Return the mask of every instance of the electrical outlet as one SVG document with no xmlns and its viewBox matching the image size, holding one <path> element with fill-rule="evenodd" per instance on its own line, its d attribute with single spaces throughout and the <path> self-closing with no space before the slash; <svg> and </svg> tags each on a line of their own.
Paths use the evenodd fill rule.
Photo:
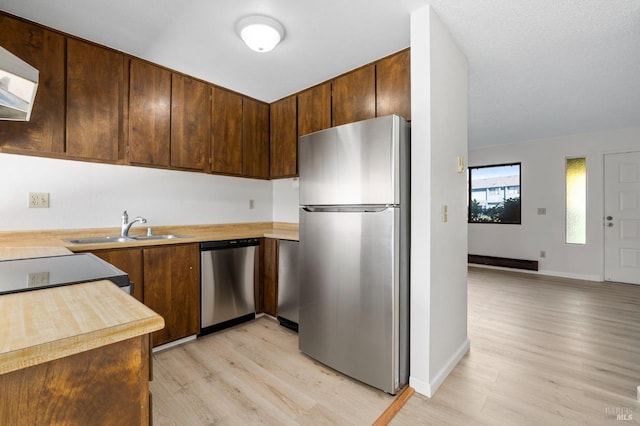
<svg viewBox="0 0 640 426">
<path fill-rule="evenodd" d="M 49 193 L 40 193 L 30 192 L 28 195 L 28 208 L 49 208 Z"/>
<path fill-rule="evenodd" d="M 255 204 L 253 199 L 250 199 L 249 202 L 249 209 L 254 209 L 254 204 Z"/>
<path fill-rule="evenodd" d="M 541 252 L 540 250 L 540 258 L 546 258 L 546 251 L 542 250 Z"/>
</svg>

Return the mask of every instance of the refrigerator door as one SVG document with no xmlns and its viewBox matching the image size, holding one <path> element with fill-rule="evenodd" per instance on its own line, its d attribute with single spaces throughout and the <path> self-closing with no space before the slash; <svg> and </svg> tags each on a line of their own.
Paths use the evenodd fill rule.
<svg viewBox="0 0 640 426">
<path fill-rule="evenodd" d="M 401 203 L 400 183 L 400 172 L 401 156 L 408 155 L 409 135 L 409 124 L 397 115 L 391 115 L 336 127 L 300 137 L 299 143 L 300 197 L 300 205 L 355 205 L 360 204 L 377 205 L 397 205 Z"/>
<path fill-rule="evenodd" d="M 399 208 L 389 208 L 373 213 L 362 213 L 350 211 L 334 211 L 310 212 L 303 208 L 300 212 L 300 296 L 299 319 L 299 347 L 302 352 L 333 368 L 361 381 L 390 393 L 395 393 L 407 378 L 400 379 L 400 359 L 407 354 L 400 354 L 400 319 Z"/>
</svg>

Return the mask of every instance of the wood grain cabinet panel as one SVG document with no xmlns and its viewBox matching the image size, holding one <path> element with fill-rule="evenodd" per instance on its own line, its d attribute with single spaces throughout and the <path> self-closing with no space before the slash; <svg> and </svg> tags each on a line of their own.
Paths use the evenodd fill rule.
<svg viewBox="0 0 640 426">
<path fill-rule="evenodd" d="M 143 248 L 144 268 L 144 304 L 163 317 L 165 321 L 165 328 L 153 333 L 153 342 L 154 346 L 160 345 L 199 333 L 200 321 L 200 254 L 198 244 L 188 244 Z"/>
<path fill-rule="evenodd" d="M 168 167 L 170 159 L 171 105 L 171 72 L 147 62 L 133 59 L 130 61 L 129 84 L 129 161 L 134 164 L 150 165 L 164 167 Z"/>
<path fill-rule="evenodd" d="M 149 335 L 144 335 L 23 369 L 0 375 L 0 388 L 3 396 L 0 400 L 0 425 L 146 425 L 150 423 L 149 390 Z"/>
<path fill-rule="evenodd" d="M 211 116 L 211 89 L 209 85 L 194 79 L 179 74 L 173 73 L 172 82 L 171 129 L 171 167 L 203 171 L 208 163 L 208 153 L 210 148 Z"/>
<path fill-rule="evenodd" d="M 66 129 L 66 151 L 68 156 L 110 162 L 118 161 L 118 150 L 119 142 L 122 137 L 122 124 L 124 68 L 124 55 L 118 52 L 91 44 L 69 38 L 67 42 L 67 106 Z"/>
<path fill-rule="evenodd" d="M 119 249 L 96 251 L 92 252 L 93 254 L 109 263 L 128 274 L 130 281 L 134 282 L 133 291 L 133 295 L 139 302 L 144 302 L 144 287 L 143 264 L 142 249 L 138 248 L 131 248 L 129 249 Z"/>
<path fill-rule="evenodd" d="M 300 136 L 326 129 L 331 127 L 331 82 L 327 82 L 303 91 L 297 94 L 298 136 Z"/>
<path fill-rule="evenodd" d="M 340 125 L 376 117 L 375 80 L 375 65 L 371 64 L 333 79 L 332 88 L 332 114 L 333 126 Z"/>
<path fill-rule="evenodd" d="M 31 153 L 64 153 L 64 129 L 65 105 L 64 101 L 65 87 L 65 41 L 62 35 L 41 28 L 4 15 L 0 14 L 0 45 L 26 62 L 39 70 L 39 84 L 29 122 L 0 121 L 0 148 L 5 148 L 29 151 Z"/>
<path fill-rule="evenodd" d="M 276 178 L 297 176 L 297 101 L 296 96 L 290 96 L 274 103 L 270 104 L 270 178 Z"/>
<path fill-rule="evenodd" d="M 263 308 L 264 312 L 277 318 L 278 288 L 278 262 L 279 240 L 270 238 L 264 238 L 264 266 L 263 289 Z"/>
<path fill-rule="evenodd" d="M 383 116 L 391 114 L 396 114 L 401 116 L 408 120 L 411 120 L 411 95 L 410 72 L 410 50 L 407 49 L 381 60 L 376 63 L 376 116 Z"/>
<path fill-rule="evenodd" d="M 247 177 L 265 179 L 269 179 L 269 105 L 252 99 L 244 98 L 243 101 L 243 175 Z"/>
<path fill-rule="evenodd" d="M 212 172 L 216 173 L 236 175 L 240 176 L 243 172 L 243 100 L 242 96 L 237 94 L 217 87 L 212 87 L 212 94 L 213 99 L 212 116 L 213 133 L 212 144 Z"/>
</svg>

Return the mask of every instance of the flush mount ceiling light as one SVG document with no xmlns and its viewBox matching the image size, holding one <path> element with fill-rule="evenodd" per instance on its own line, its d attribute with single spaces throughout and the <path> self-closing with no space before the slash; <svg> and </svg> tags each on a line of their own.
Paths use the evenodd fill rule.
<svg viewBox="0 0 640 426">
<path fill-rule="evenodd" d="M 249 48 L 257 52 L 264 53 L 268 52 L 275 48 L 278 43 L 284 38 L 285 31 L 283 26 L 277 21 L 268 17 L 259 15 L 255 15 L 240 19 L 237 24 L 237 30 L 240 36 Z"/>
</svg>

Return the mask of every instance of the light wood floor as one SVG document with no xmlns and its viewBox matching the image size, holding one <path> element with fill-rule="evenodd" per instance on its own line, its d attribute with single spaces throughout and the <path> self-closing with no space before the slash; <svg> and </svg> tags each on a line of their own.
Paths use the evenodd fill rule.
<svg viewBox="0 0 640 426">
<path fill-rule="evenodd" d="M 469 335 L 472 348 L 431 399 L 415 394 L 392 421 L 391 425 L 569 425 L 640 424 L 640 403 L 636 399 L 636 388 L 640 383 L 640 286 L 570 280 L 477 268 L 469 268 Z M 274 320 L 265 317 L 154 355 L 154 380 L 151 384 L 155 425 L 252 424 L 370 424 L 393 402 L 393 397 L 342 376 L 298 353 L 296 334 L 279 326 Z M 616 414 L 625 414 L 631 421 L 616 420 Z"/>
</svg>

